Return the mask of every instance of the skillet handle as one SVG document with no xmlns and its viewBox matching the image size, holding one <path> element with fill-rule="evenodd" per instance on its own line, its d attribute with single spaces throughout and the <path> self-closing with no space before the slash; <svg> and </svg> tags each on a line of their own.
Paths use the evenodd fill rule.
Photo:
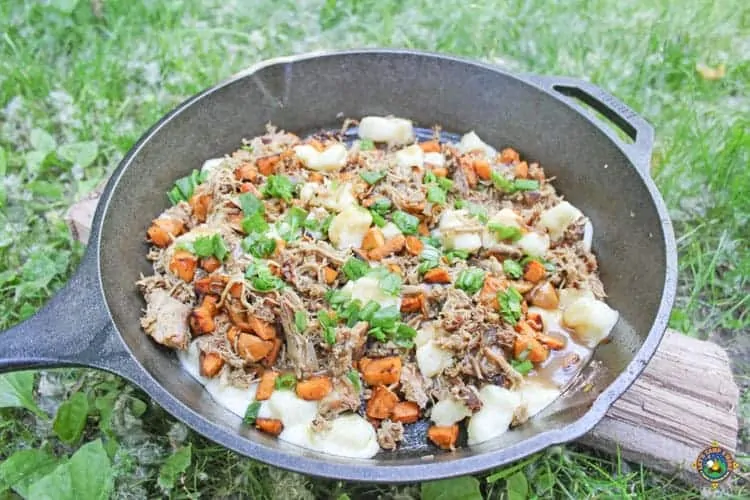
<svg viewBox="0 0 750 500">
<path fill-rule="evenodd" d="M 564 96 L 566 101 L 574 105 L 584 114 L 595 121 L 598 127 L 619 145 L 631 158 L 642 173 L 650 176 L 650 163 L 654 140 L 654 131 L 652 126 L 630 108 L 618 99 L 600 88 L 586 81 L 567 77 L 529 75 L 528 79 L 547 90 Z M 590 111 L 575 101 L 579 101 L 589 106 L 609 120 L 634 142 L 626 142 L 611 131 L 611 127 L 605 124 Z"/>
<path fill-rule="evenodd" d="M 138 374 L 138 368 L 116 331 L 103 300 L 97 273 L 95 249 L 92 245 L 70 281 L 34 315 L 21 323 L 0 334 L 0 373 L 19 370 L 68 366 L 84 366 L 102 369 L 119 374 L 132 381 Z"/>
</svg>

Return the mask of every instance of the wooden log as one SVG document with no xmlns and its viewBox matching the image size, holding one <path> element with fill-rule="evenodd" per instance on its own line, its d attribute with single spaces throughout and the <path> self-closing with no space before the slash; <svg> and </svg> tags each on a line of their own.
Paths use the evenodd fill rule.
<svg viewBox="0 0 750 500">
<path fill-rule="evenodd" d="M 668 474 L 674 474 L 685 482 L 700 486 L 706 486 L 692 466 L 701 451 L 715 441 L 734 454 L 737 446 L 738 423 L 737 412 L 739 391 L 732 374 L 727 354 L 720 346 L 683 335 L 673 330 L 668 330 L 656 353 L 640 377 L 612 407 L 597 427 L 577 441 L 585 446 L 611 454 L 619 449 L 623 458 Z M 87 241 L 97 200 L 95 193 L 73 205 L 66 214 L 66 220 L 74 236 L 82 242 Z"/>
</svg>

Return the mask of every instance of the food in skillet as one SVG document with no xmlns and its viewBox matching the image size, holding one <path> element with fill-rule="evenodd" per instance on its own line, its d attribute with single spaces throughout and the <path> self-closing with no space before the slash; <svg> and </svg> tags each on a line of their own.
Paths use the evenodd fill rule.
<svg viewBox="0 0 750 500">
<path fill-rule="evenodd" d="M 305 139 L 269 127 L 266 134 L 246 142 L 229 157 L 207 161 L 201 170 L 177 181 L 168 194 L 173 206 L 154 219 L 147 233 L 154 273 L 137 283 L 148 304 L 140 325 L 157 342 L 177 350 L 184 368 L 204 385 L 216 401 L 262 431 L 308 448 L 342 456 L 371 457 L 382 449 L 396 449 L 410 426 L 422 418 L 431 421 L 425 440 L 442 449 L 459 447 L 459 425 L 466 425 L 468 446 L 488 440 L 527 420 L 551 402 L 617 322 L 618 313 L 605 304 L 595 256 L 591 252 L 592 225 L 581 212 L 558 195 L 540 165 L 523 161 L 513 149 L 494 150 L 471 131 L 455 142 L 441 140 L 437 128 L 429 140 L 418 141 L 410 121 L 389 117 L 365 117 L 358 123 L 348 120 L 340 132 L 323 132 Z"/>
</svg>

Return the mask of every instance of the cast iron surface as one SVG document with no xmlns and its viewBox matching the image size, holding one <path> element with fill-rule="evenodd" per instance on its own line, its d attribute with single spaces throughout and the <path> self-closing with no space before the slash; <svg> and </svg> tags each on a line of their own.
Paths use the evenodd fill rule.
<svg viewBox="0 0 750 500">
<path fill-rule="evenodd" d="M 0 336 L 0 371 L 71 365 L 89 366 L 117 373 L 140 387 L 171 414 L 205 436 L 240 453 L 274 465 L 309 474 L 343 479 L 386 482 L 407 482 L 469 474 L 508 463 L 554 444 L 570 441 L 590 430 L 640 373 L 656 349 L 666 327 L 675 292 L 677 267 L 675 243 L 666 208 L 648 173 L 653 134 L 650 126 L 623 104 L 591 84 L 566 78 L 513 75 L 485 64 L 435 54 L 393 50 L 368 50 L 310 54 L 273 60 L 258 65 L 186 101 L 147 132 L 122 161 L 108 183 L 96 213 L 88 250 L 72 280 L 38 314 Z M 621 313 L 610 342 L 596 349 L 592 362 L 563 396 L 531 421 L 493 441 L 443 454 L 416 438 L 394 453 L 382 453 L 372 460 L 347 459 L 320 454 L 271 438 L 241 425 L 240 419 L 215 404 L 199 384 L 182 371 L 173 353 L 158 346 L 142 333 L 138 322 L 144 303 L 133 285 L 140 273 L 150 273 L 143 236 L 150 220 L 167 207 L 165 192 L 175 179 L 200 166 L 205 159 L 232 152 L 244 137 L 259 135 L 267 122 L 298 134 L 341 124 L 341 116 L 359 117 L 367 114 L 404 116 L 425 127 L 440 123 L 447 131 L 463 133 L 472 129 L 494 147 L 512 146 L 532 161 L 540 161 L 565 197 L 590 217 L 595 228 L 594 243 L 610 305 Z M 620 127 L 633 142 L 625 142 L 574 100 L 583 101 Z"/>
</svg>

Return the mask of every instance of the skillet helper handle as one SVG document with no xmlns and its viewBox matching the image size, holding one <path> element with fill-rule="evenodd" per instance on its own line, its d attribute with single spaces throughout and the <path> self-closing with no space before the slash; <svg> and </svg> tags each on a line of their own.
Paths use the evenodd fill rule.
<svg viewBox="0 0 750 500">
<path fill-rule="evenodd" d="M 87 252 L 70 281 L 34 315 L 21 323 L 4 332 L 0 332 L 0 373 L 19 370 L 68 366 L 85 366 L 103 369 L 123 375 L 127 378 L 132 371 L 132 359 L 114 328 L 103 300 L 96 270 L 95 248 Z"/>
<path fill-rule="evenodd" d="M 654 131 L 652 126 L 628 106 L 612 95 L 600 88 L 586 81 L 567 77 L 543 76 L 531 75 L 529 79 L 547 90 L 564 96 L 568 102 L 572 104 L 598 123 L 600 127 L 628 154 L 642 173 L 650 176 L 650 163 L 654 140 Z M 611 127 L 603 123 L 591 112 L 575 101 L 579 101 L 589 106 L 609 120 L 634 142 L 629 143 L 611 132 Z"/>
</svg>

